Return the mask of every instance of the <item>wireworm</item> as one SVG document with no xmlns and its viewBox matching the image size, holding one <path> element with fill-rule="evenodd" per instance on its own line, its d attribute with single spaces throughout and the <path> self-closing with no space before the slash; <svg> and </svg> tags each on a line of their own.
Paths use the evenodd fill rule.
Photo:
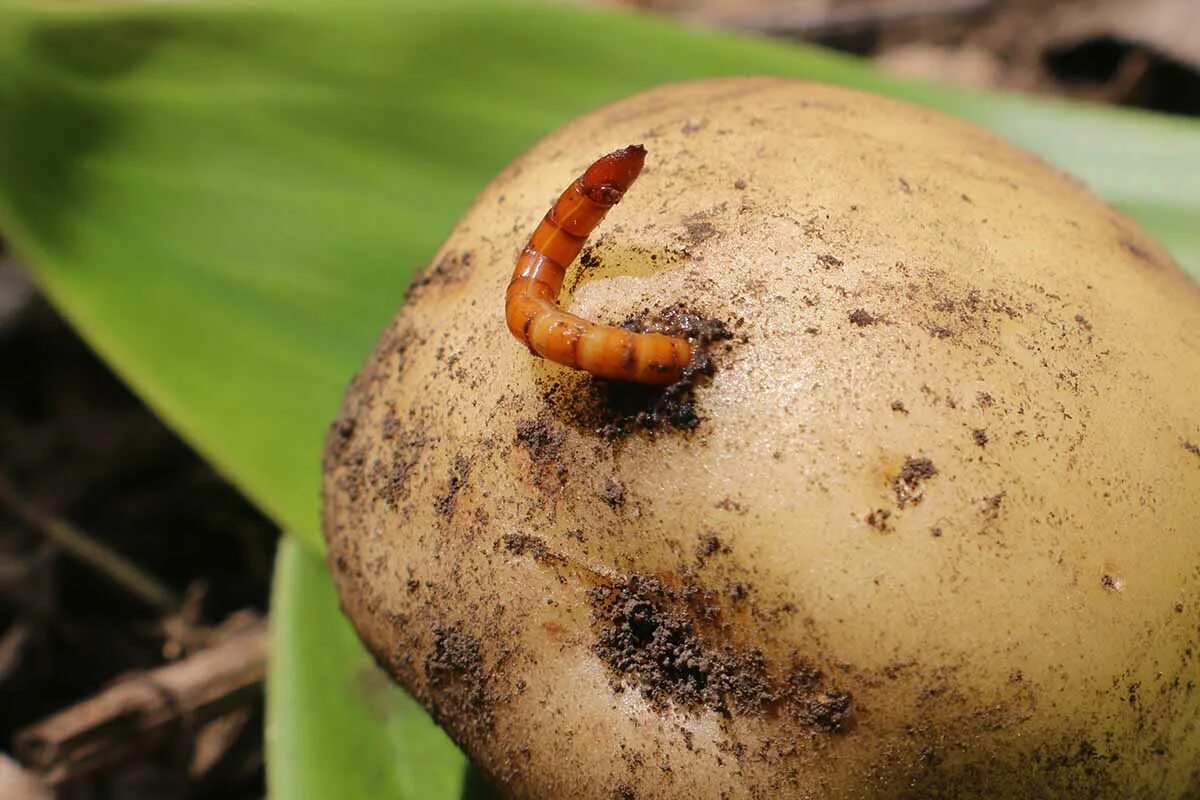
<svg viewBox="0 0 1200 800">
<path fill-rule="evenodd" d="M 506 322 L 511 333 L 537 355 L 563 365 L 609 379 L 666 386 L 680 379 L 693 351 L 688 340 L 659 333 L 637 333 L 618 327 L 591 322 L 561 309 L 557 303 L 567 268 L 580 252 L 588 235 L 620 200 L 641 172 L 646 152 L 642 145 L 630 145 L 599 158 L 560 195 L 533 233 L 518 259 L 506 293 Z"/>
</svg>

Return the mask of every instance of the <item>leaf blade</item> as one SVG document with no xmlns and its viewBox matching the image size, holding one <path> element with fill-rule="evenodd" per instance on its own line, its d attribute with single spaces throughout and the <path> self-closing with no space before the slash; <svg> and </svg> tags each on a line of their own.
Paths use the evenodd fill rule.
<svg viewBox="0 0 1200 800">
<path fill-rule="evenodd" d="M 473 786 L 468 761 L 414 700 L 392 683 L 363 650 L 349 622 L 340 614 L 332 583 L 321 559 L 294 541 L 282 541 L 277 557 L 272 602 L 272 646 L 268 688 L 267 755 L 269 795 L 280 800 L 325 800 L 332 797 L 391 798 L 414 800 L 461 797 Z"/>
</svg>

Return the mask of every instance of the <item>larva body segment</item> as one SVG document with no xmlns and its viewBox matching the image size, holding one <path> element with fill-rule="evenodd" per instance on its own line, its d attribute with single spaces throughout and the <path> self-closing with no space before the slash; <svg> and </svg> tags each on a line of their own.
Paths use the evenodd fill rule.
<svg viewBox="0 0 1200 800">
<path fill-rule="evenodd" d="M 626 192 L 642 170 L 646 151 L 639 145 L 631 145 L 599 158 L 561 194 L 534 232 L 517 261 L 506 295 L 506 320 L 509 330 L 536 355 L 602 378 L 666 386 L 680 379 L 693 353 L 687 340 L 658 333 L 636 333 L 614 326 L 593 323 L 561 309 L 557 304 L 567 268 L 580 253 L 587 236 Z"/>
</svg>

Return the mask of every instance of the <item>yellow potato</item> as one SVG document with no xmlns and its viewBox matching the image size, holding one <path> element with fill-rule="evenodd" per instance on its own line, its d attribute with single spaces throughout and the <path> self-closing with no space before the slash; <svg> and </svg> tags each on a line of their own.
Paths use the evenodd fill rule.
<svg viewBox="0 0 1200 800">
<path fill-rule="evenodd" d="M 371 651 L 514 798 L 1180 798 L 1200 792 L 1200 399 L 1200 292 L 1145 233 L 1065 176 L 971 125 L 913 106 L 823 85 L 744 78 L 666 86 L 589 114 L 536 145 L 485 189 L 423 275 L 352 387 L 328 441 L 324 528 L 342 603 Z M 505 330 L 502 296 L 518 251 L 555 196 L 597 156 L 632 142 L 648 148 L 647 171 L 594 234 L 584 262 L 570 269 L 562 305 L 597 321 L 653 316 L 674 305 L 727 324 L 735 337 L 714 349 L 715 374 L 663 408 L 652 390 L 608 385 L 534 357 Z"/>
</svg>

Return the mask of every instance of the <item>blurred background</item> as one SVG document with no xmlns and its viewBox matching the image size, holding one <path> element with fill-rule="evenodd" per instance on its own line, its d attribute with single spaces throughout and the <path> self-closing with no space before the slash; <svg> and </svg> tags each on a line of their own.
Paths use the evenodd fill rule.
<svg viewBox="0 0 1200 800">
<path fill-rule="evenodd" d="M 58 796 L 73 798 L 256 798 L 264 796 L 261 633 L 278 530 L 139 402 L 58 316 L 5 247 L 0 233 L 0 753 L 19 753 L 25 766 L 0 754 L 0 799 L 46 796 L 34 773 L 59 785 Z M 1200 114 L 1200 2 L 1189 0 L 630 0 L 612 5 L 636 6 L 693 25 L 730 29 L 791 42 L 815 43 L 863 57 L 889 73 L 951 84 L 1053 96 L 1193 116 Z M 181 681 L 179 692 L 214 692 L 216 709 L 182 720 L 178 709 L 160 708 L 165 724 L 153 730 L 124 721 L 122 699 L 111 694 L 114 680 L 189 662 L 189 657 L 218 653 L 202 675 L 151 673 L 152 680 Z"/>
</svg>

